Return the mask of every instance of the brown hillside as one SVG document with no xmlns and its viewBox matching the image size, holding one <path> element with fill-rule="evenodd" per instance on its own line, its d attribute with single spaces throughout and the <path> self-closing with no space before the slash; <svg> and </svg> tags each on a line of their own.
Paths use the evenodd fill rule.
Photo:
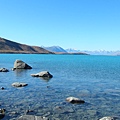
<svg viewBox="0 0 120 120">
<path fill-rule="evenodd" d="M 40 47 L 36 46 L 31 46 L 27 45 L 14 42 L 0 37 L 0 53 L 20 53 L 35 54 L 53 54 L 53 53 L 46 50 Z"/>
</svg>

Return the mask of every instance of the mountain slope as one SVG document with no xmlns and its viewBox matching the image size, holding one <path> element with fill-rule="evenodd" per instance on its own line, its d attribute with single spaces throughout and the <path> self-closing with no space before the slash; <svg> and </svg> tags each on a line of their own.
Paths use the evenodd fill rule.
<svg viewBox="0 0 120 120">
<path fill-rule="evenodd" d="M 58 46 L 53 46 L 49 47 L 42 47 L 49 51 L 54 52 L 59 52 L 66 53 L 66 49 L 65 51 L 62 47 Z"/>
<path fill-rule="evenodd" d="M 48 50 L 46 50 L 43 48 L 36 46 L 31 46 L 18 43 L 5 39 L 0 37 L 0 53 L 22 53 L 37 54 L 49 54 L 53 52 L 49 52 Z"/>
</svg>

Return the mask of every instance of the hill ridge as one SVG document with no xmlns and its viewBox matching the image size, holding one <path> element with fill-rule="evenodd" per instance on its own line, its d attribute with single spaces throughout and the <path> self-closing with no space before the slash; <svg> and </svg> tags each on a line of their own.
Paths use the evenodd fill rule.
<svg viewBox="0 0 120 120">
<path fill-rule="evenodd" d="M 4 38 L 0 37 L 0 53 L 16 53 L 31 54 L 54 54 L 54 53 L 47 50 L 41 47 L 37 46 L 32 46 L 28 45 L 15 42 Z"/>
</svg>

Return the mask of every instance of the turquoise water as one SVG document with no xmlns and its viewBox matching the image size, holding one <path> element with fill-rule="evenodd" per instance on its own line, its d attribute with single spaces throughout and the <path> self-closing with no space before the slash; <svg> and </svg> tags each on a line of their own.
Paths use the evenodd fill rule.
<svg viewBox="0 0 120 120">
<path fill-rule="evenodd" d="M 10 70 L 10 72 L 4 73 L 0 73 L 0 87 L 4 87 L 6 90 L 0 90 L 0 108 L 6 108 L 6 115 L 4 120 L 15 120 L 22 115 L 27 114 L 32 114 L 36 115 L 45 116 L 52 120 L 96 120 L 102 117 L 107 116 L 116 116 L 120 117 L 120 56 L 100 56 L 68 55 L 43 55 L 35 54 L 37 55 L 31 54 L 0 54 L 0 68 L 4 67 Z M 11 68 L 13 68 L 14 62 L 16 59 L 20 59 L 29 64 L 33 69 L 29 70 L 11 71 Z M 47 81 L 40 78 L 34 78 L 30 76 L 30 74 L 37 73 L 45 70 L 49 71 L 53 76 L 53 78 Z M 81 99 L 85 101 L 85 104 L 71 104 L 66 102 L 65 99 L 71 96 L 73 96 Z M 28 86 L 18 89 L 11 86 L 12 82 L 23 82 L 28 83 Z M 27 110 L 31 110 L 33 112 L 26 113 Z"/>
</svg>

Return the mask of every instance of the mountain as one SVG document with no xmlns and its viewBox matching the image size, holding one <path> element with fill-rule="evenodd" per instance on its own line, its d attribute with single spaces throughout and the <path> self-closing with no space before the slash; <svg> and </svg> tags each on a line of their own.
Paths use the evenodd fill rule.
<svg viewBox="0 0 120 120">
<path fill-rule="evenodd" d="M 90 51 L 86 50 L 82 52 L 84 52 L 92 55 L 120 55 L 120 51 L 110 51 L 104 50 L 100 50 Z"/>
<path fill-rule="evenodd" d="M 69 48 L 65 50 L 69 53 L 77 53 L 82 51 L 76 49 L 70 48 Z"/>
<path fill-rule="evenodd" d="M 87 53 L 79 51 L 76 51 L 72 52 L 74 51 L 71 52 L 66 50 L 59 46 L 55 46 L 47 47 L 42 46 L 43 48 L 50 51 L 55 53 L 56 54 L 70 55 L 89 55 Z"/>
<path fill-rule="evenodd" d="M 31 46 L 23 44 L 22 44 L 8 40 L 0 37 L 0 53 L 18 53 L 33 54 L 53 54 L 53 52 L 51 52 L 41 47 L 35 46 Z"/>
<path fill-rule="evenodd" d="M 52 46 L 50 47 L 42 47 L 45 49 L 52 52 L 57 52 L 62 53 L 66 53 L 68 52 L 61 47 L 59 46 Z"/>
<path fill-rule="evenodd" d="M 120 55 L 120 51 L 119 50 L 117 51 L 113 51 L 99 50 L 90 51 L 88 50 L 79 50 L 70 48 L 65 50 L 70 53 L 80 53 L 78 52 L 86 53 L 92 55 Z"/>
</svg>

